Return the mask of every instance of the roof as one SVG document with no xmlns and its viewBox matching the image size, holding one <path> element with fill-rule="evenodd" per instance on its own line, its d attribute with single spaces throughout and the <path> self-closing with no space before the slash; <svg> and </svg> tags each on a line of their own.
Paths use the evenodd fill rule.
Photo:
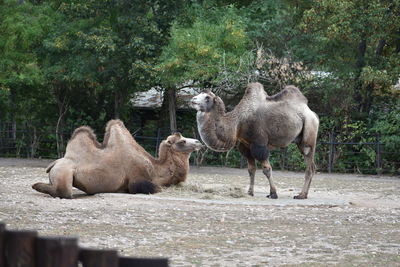
<svg viewBox="0 0 400 267">
<path fill-rule="evenodd" d="M 164 99 L 164 92 L 165 90 L 159 87 L 154 87 L 149 90 L 135 93 L 134 95 L 130 100 L 130 102 L 134 108 L 149 109 L 155 109 L 161 107 Z M 194 87 L 185 87 L 177 91 L 177 109 L 189 109 L 191 108 L 189 104 L 191 98 L 195 96 L 200 93 L 201 89 Z"/>
<path fill-rule="evenodd" d="M 133 97 L 130 100 L 131 103 L 133 107 L 138 108 L 152 108 L 150 109 L 158 108 L 162 106 L 163 98 L 163 92 L 164 91 L 159 88 L 155 89 L 154 87 L 149 90 L 135 93 Z"/>
</svg>

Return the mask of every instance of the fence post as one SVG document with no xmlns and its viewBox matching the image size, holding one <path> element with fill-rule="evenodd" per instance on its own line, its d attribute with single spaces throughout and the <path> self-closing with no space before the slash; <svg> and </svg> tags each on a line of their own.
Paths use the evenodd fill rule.
<svg viewBox="0 0 400 267">
<path fill-rule="evenodd" d="M 244 168 L 245 167 L 245 163 L 246 163 L 244 158 L 240 153 L 240 168 Z"/>
<path fill-rule="evenodd" d="M 79 249 L 78 248 L 78 243 L 76 238 L 54 237 L 38 237 L 36 241 L 36 266 L 45 267 L 77 267 Z"/>
<path fill-rule="evenodd" d="M 35 242 L 37 235 L 37 231 L 11 231 L 7 230 L 5 233 L 5 243 L 4 245 L 5 265 L 9 267 L 18 267 L 22 266 L 26 267 L 35 266 Z"/>
<path fill-rule="evenodd" d="M 286 167 L 287 159 L 287 152 L 288 148 L 286 146 L 285 148 L 281 148 L 280 151 L 280 168 L 281 170 L 285 170 L 287 166 Z"/>
<path fill-rule="evenodd" d="M 5 237 L 5 224 L 1 222 L 0 223 L 0 266 L 5 266 L 4 250 L 4 246 L 5 242 L 4 243 Z"/>
<path fill-rule="evenodd" d="M 88 249 L 84 248 L 86 249 L 81 249 L 79 255 L 79 260 L 82 264 L 83 267 L 118 267 L 119 264 L 118 253 L 116 250 L 102 250 Z"/>
<path fill-rule="evenodd" d="M 378 134 L 376 137 L 376 162 L 377 174 L 380 175 L 382 174 L 382 167 L 381 154 L 380 141 L 380 137 Z"/>
<path fill-rule="evenodd" d="M 138 267 L 167 267 L 169 266 L 168 259 L 166 258 L 136 258 L 124 257 L 120 257 L 119 260 L 119 267 L 129 267 L 133 266 Z"/>
<path fill-rule="evenodd" d="M 333 169 L 334 150 L 335 149 L 334 145 L 335 141 L 335 136 L 334 132 L 330 132 L 329 137 L 329 147 L 328 164 L 328 173 L 332 173 Z"/>
</svg>

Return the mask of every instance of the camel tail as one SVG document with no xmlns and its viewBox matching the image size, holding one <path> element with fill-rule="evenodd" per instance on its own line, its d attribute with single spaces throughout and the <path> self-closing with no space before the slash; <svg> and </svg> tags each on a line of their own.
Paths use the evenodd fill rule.
<svg viewBox="0 0 400 267">
<path fill-rule="evenodd" d="M 134 194 L 139 194 L 137 193 L 146 194 L 152 194 L 156 193 L 160 191 L 159 187 L 155 184 L 149 181 L 144 180 L 144 181 L 135 182 L 130 184 L 129 187 L 129 193 Z"/>
<path fill-rule="evenodd" d="M 52 168 L 53 168 L 57 161 L 58 160 L 56 160 L 52 162 L 47 166 L 46 171 L 46 173 L 49 173 Z"/>
</svg>

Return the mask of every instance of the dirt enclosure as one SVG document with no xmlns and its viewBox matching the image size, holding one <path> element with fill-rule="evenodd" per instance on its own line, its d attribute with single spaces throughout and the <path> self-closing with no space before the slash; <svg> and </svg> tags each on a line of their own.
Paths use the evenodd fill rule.
<svg viewBox="0 0 400 267">
<path fill-rule="evenodd" d="M 78 236 L 80 246 L 84 247 L 116 249 L 123 256 L 169 257 L 171 266 L 325 266 L 333 265 L 346 266 L 400 266 L 400 178 L 318 173 L 313 180 L 307 201 L 291 199 L 300 191 L 303 181 L 303 174 L 277 171 L 273 173 L 278 189 L 279 200 L 266 199 L 267 182 L 260 170 L 256 174 L 255 197 L 247 196 L 248 178 L 246 169 L 192 167 L 187 181 L 184 185 L 167 189 L 155 195 L 103 194 L 87 196 L 80 191 L 74 191 L 74 200 L 57 199 L 30 189 L 33 183 L 48 180 L 44 167 L 50 161 L 38 160 L 21 160 L 0 158 L 0 221 L 4 221 L 9 229 L 26 229 L 37 230 L 41 236 Z"/>
</svg>

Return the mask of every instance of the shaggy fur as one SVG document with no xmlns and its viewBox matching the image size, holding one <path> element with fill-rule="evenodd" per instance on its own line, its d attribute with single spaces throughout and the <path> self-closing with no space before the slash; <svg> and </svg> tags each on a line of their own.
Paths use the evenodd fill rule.
<svg viewBox="0 0 400 267">
<path fill-rule="evenodd" d="M 311 180 L 315 172 L 314 156 L 319 123 L 318 117 L 307 105 L 307 99 L 296 86 L 288 86 L 276 95 L 268 96 L 263 87 L 260 83 L 250 83 L 246 89 L 244 96 L 236 107 L 230 112 L 226 113 L 223 101 L 210 91 L 202 93 L 192 99 L 191 104 L 197 111 L 197 123 L 200 135 L 202 139 L 208 147 L 216 151 L 227 151 L 231 149 L 238 143 L 241 154 L 247 159 L 250 178 L 249 194 L 254 195 L 254 179 L 256 168 L 256 160 L 260 162 L 264 173 L 268 178 L 270 185 L 270 198 L 277 198 L 276 188 L 272 180 L 272 169 L 268 160 L 270 149 L 286 147 L 293 142 L 297 144 L 306 161 L 305 183 L 301 192 L 295 198 L 302 199 L 307 198 Z"/>
<path fill-rule="evenodd" d="M 93 130 L 86 126 L 82 126 L 75 130 L 66 148 L 66 152 L 64 157 L 53 162 L 47 167 L 46 171 L 49 175 L 50 184 L 37 183 L 32 186 L 37 191 L 49 194 L 54 197 L 67 198 L 72 198 L 72 187 L 75 187 L 89 194 L 112 192 L 142 193 L 147 194 L 159 192 L 161 186 L 167 186 L 185 181 L 189 170 L 189 157 L 192 152 L 201 148 L 201 143 L 195 139 L 184 138 L 178 133 L 170 136 L 160 144 L 158 159 L 153 157 L 138 144 L 120 120 L 112 120 L 107 123 L 104 141 L 101 145 L 97 140 Z"/>
</svg>

